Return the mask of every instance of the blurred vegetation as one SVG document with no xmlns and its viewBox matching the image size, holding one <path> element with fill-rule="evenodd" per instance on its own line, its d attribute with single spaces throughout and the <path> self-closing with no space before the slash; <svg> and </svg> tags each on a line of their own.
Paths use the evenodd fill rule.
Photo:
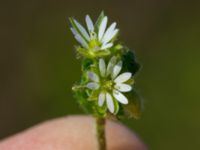
<svg viewBox="0 0 200 150">
<path fill-rule="evenodd" d="M 129 1 L 104 0 L 100 1 L 84 0 L 53 1 L 41 0 L 22 0 L 16 1 L 1 1 L 0 10 L 1 19 L 0 30 L 1 45 L 0 52 L 0 65 L 1 69 L 0 78 L 0 138 L 2 138 L 22 130 L 39 122 L 48 119 L 65 115 L 82 113 L 72 96 L 71 88 L 75 81 L 79 80 L 80 74 L 80 62 L 75 59 L 75 53 L 73 45 L 76 43 L 69 29 L 69 24 L 68 17 L 74 16 L 83 22 L 84 17 L 87 13 L 91 14 L 92 18 L 96 18 L 102 9 L 109 17 L 110 21 L 117 21 L 119 27 L 121 31 L 120 38 L 125 44 L 134 49 L 139 60 L 142 64 L 142 70 L 138 75 L 136 79 L 136 84 L 139 91 L 144 97 L 145 109 L 143 116 L 140 120 L 124 120 L 124 122 L 138 134 L 151 149 L 158 150 L 180 149 L 185 150 L 199 148 L 200 122 L 199 116 L 200 112 L 200 94 L 199 89 L 200 77 L 200 46 L 199 42 L 200 36 L 200 10 L 198 1 L 179 1 L 165 0 L 139 1 L 135 0 Z"/>
</svg>

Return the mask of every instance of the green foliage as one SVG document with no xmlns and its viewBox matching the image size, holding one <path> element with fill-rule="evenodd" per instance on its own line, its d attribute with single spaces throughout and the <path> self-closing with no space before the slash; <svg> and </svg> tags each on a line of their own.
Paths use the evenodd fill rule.
<svg viewBox="0 0 200 150">
<path fill-rule="evenodd" d="M 131 92 L 126 95 L 129 100 L 129 104 L 127 105 L 123 105 L 123 109 L 124 115 L 128 117 L 128 118 L 132 118 L 139 119 L 141 116 L 143 109 L 143 98 L 134 90 L 131 91 Z"/>
<path fill-rule="evenodd" d="M 130 71 L 134 76 L 135 74 L 135 73 L 139 71 L 140 67 L 139 63 L 137 62 L 135 56 L 134 52 L 130 50 L 126 47 L 126 48 L 123 49 L 124 53 L 122 55 L 123 67 L 124 69 Z"/>
</svg>

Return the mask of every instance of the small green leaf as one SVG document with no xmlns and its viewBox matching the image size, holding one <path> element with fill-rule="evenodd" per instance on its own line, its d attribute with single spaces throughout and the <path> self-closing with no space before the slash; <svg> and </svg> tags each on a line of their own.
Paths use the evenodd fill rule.
<svg viewBox="0 0 200 150">
<path fill-rule="evenodd" d="M 140 67 L 139 63 L 136 61 L 134 52 L 129 50 L 130 49 L 126 48 L 124 50 L 125 52 L 122 57 L 123 63 L 123 68 L 131 72 L 133 76 L 136 72 L 138 72 L 140 68 Z"/>
<path fill-rule="evenodd" d="M 143 100 L 141 96 L 135 91 L 133 89 L 133 91 L 129 93 L 126 95 L 129 100 L 129 101 L 128 105 L 123 105 L 123 109 L 124 115 L 125 115 L 130 118 L 132 118 L 139 119 L 141 116 L 143 109 Z"/>
<path fill-rule="evenodd" d="M 92 64 L 94 62 L 90 59 L 84 59 L 82 62 L 82 70 L 83 72 L 88 70 Z"/>
<path fill-rule="evenodd" d="M 93 113 L 92 104 L 90 104 L 90 103 L 87 99 L 88 97 L 84 89 L 81 89 L 74 91 L 74 97 L 75 97 L 77 101 L 84 110 L 88 113 Z"/>
</svg>

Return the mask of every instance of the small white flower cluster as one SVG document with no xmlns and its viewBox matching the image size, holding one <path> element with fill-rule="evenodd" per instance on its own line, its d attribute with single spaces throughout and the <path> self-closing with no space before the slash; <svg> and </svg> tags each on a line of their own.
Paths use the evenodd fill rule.
<svg viewBox="0 0 200 150">
<path fill-rule="evenodd" d="M 124 105 L 128 104 L 128 100 L 126 96 L 129 96 L 125 93 L 132 91 L 132 85 L 134 81 L 132 72 L 126 71 L 122 72 L 123 68 L 123 63 L 120 56 L 125 51 L 116 51 L 121 49 L 117 45 L 113 46 L 116 37 L 119 31 L 116 27 L 116 22 L 113 22 L 107 29 L 108 17 L 103 15 L 105 14 L 102 12 L 96 22 L 94 24 L 89 15 L 86 15 L 85 19 L 87 28 L 86 30 L 76 19 L 70 18 L 70 20 L 72 27 L 70 28 L 75 38 L 81 45 L 77 48 L 77 52 L 79 52 L 79 56 L 83 56 L 84 60 L 92 59 L 91 68 L 84 69 L 84 76 L 87 72 L 87 78 L 84 77 L 83 81 L 80 87 L 86 88 L 87 90 L 84 89 L 88 97 L 84 98 L 88 100 L 96 100 L 94 105 L 98 106 L 98 109 L 107 112 L 107 109 L 110 113 L 117 114 L 120 108 L 121 108 L 119 104 L 124 104 Z"/>
<path fill-rule="evenodd" d="M 102 19 L 94 24 L 89 15 L 86 15 L 85 22 L 86 20 L 87 30 L 76 20 L 72 18 L 71 19 L 72 27 L 70 28 L 76 40 L 81 44 L 83 48 L 87 49 L 100 50 L 104 50 L 109 48 L 113 46 L 113 42 L 112 40 L 117 34 L 119 30 L 115 28 L 116 26 L 116 22 L 112 23 L 108 28 L 106 31 L 106 29 L 108 18 L 107 16 L 102 17 Z"/>
<path fill-rule="evenodd" d="M 128 81 L 132 78 L 132 74 L 130 72 L 126 72 L 119 74 L 121 72 L 122 68 L 122 61 L 117 61 L 115 56 L 113 56 L 110 60 L 107 66 L 107 68 L 104 59 L 99 59 L 99 73 L 91 72 L 93 71 L 88 72 L 88 77 L 90 80 L 91 81 L 87 84 L 87 88 L 91 89 L 92 90 L 99 90 L 98 103 L 99 106 L 102 107 L 106 101 L 107 108 L 108 108 L 111 113 L 113 113 L 115 112 L 115 108 L 114 101 L 116 100 L 122 104 L 128 104 L 128 99 L 121 93 L 124 92 L 128 92 L 132 90 L 132 86 L 126 81 Z"/>
</svg>

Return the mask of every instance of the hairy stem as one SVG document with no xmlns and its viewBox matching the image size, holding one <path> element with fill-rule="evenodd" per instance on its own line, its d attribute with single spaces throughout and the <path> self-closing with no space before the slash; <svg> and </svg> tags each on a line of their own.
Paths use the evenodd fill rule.
<svg viewBox="0 0 200 150">
<path fill-rule="evenodd" d="M 98 146 L 98 150 L 106 150 L 106 146 L 105 131 L 105 126 L 106 120 L 103 118 L 96 118 L 96 132 L 97 136 L 96 134 L 97 138 Z"/>
</svg>

